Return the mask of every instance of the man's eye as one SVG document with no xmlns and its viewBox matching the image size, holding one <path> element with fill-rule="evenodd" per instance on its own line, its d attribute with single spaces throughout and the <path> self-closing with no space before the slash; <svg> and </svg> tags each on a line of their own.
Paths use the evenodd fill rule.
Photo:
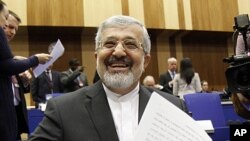
<svg viewBox="0 0 250 141">
<path fill-rule="evenodd" d="M 103 46 L 107 48 L 111 48 L 115 46 L 116 44 L 116 42 L 112 41 L 106 41 L 108 42 L 104 42 Z"/>
<path fill-rule="evenodd" d="M 126 48 L 131 49 L 135 49 L 139 47 L 137 46 L 136 42 L 132 41 L 127 41 L 129 42 L 124 42 L 124 43 L 126 47 Z"/>
</svg>

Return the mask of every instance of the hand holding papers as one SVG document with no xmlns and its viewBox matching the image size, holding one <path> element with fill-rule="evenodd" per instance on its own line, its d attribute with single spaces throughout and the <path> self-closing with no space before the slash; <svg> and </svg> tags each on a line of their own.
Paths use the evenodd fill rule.
<svg viewBox="0 0 250 141">
<path fill-rule="evenodd" d="M 155 92 L 154 92 L 151 97 L 149 101 L 142 117 L 140 123 L 138 127 L 137 133 L 135 136 L 134 141 L 166 141 L 170 140 L 175 141 L 212 141 L 212 140 L 207 134 L 190 116 L 185 113 L 168 101 Z"/>
<path fill-rule="evenodd" d="M 44 64 L 39 64 L 33 71 L 34 76 L 36 77 L 38 76 L 43 72 L 52 64 L 61 56 L 62 56 L 64 52 L 64 48 L 60 40 L 58 38 L 58 40 L 53 49 L 50 55 L 52 56 L 52 59 L 46 63 Z"/>
</svg>

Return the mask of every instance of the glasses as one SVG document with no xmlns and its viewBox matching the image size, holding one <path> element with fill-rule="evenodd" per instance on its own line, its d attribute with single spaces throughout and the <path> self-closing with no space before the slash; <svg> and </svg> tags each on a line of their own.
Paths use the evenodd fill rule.
<svg viewBox="0 0 250 141">
<path fill-rule="evenodd" d="M 117 47 L 119 43 L 121 43 L 123 48 L 128 51 L 132 51 L 131 52 L 137 51 L 142 47 L 142 43 L 138 42 L 137 40 L 131 39 L 127 39 L 120 41 L 119 41 L 116 39 L 107 39 L 109 40 L 104 40 L 100 42 L 101 48 L 104 49 L 109 50 L 113 50 Z"/>
</svg>

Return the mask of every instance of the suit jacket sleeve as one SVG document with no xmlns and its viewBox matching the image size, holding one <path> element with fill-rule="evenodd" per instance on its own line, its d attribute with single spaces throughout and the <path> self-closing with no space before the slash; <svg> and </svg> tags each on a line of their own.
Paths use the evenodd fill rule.
<svg viewBox="0 0 250 141">
<path fill-rule="evenodd" d="M 61 122 L 59 117 L 59 113 L 56 107 L 55 101 L 49 100 L 44 115 L 43 121 L 39 124 L 39 128 L 36 128 L 34 132 L 31 135 L 29 139 L 29 141 L 60 141 L 64 140 L 61 138 L 63 137 L 62 132 L 63 127 L 61 126 Z"/>
<path fill-rule="evenodd" d="M 74 72 L 70 74 L 68 71 L 62 72 L 61 75 L 61 79 L 60 77 L 61 82 L 63 85 L 67 85 L 73 82 L 73 81 L 82 73 L 76 70 Z"/>
<path fill-rule="evenodd" d="M 173 80 L 172 79 L 168 72 L 167 73 L 161 74 L 159 80 L 159 84 L 163 86 L 163 87 L 162 91 L 172 94 L 172 87 L 170 87 L 169 82 Z"/>
<path fill-rule="evenodd" d="M 38 65 L 39 62 L 37 57 L 33 56 L 28 58 L 29 59 L 21 60 L 14 60 L 10 49 L 5 36 L 5 33 L 4 33 L 2 28 L 0 28 L 0 69 L 1 67 L 0 72 L 1 74 L 10 75 L 12 75 L 20 73 L 30 68 L 30 67 L 34 67 L 34 66 Z"/>
<path fill-rule="evenodd" d="M 159 84 L 163 86 L 166 84 L 165 75 L 166 74 L 161 74 L 159 80 Z"/>
<path fill-rule="evenodd" d="M 11 75 L 17 74 L 23 72 L 28 69 L 37 65 L 38 65 L 39 61 L 38 63 L 38 58 L 34 56 L 32 56 L 27 59 L 23 60 L 15 60 L 12 58 L 7 59 L 3 60 L 0 60 L 0 72 L 4 74 Z"/>
</svg>

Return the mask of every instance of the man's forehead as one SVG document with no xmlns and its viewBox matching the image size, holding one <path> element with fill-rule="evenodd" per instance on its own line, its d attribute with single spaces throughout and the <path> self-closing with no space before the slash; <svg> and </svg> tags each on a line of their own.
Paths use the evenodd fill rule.
<svg viewBox="0 0 250 141">
<path fill-rule="evenodd" d="M 9 14 L 8 19 L 8 21 L 15 22 L 18 26 L 19 24 L 19 22 L 13 15 Z"/>
<path fill-rule="evenodd" d="M 9 27 L 14 28 L 17 30 L 18 30 L 18 27 L 20 23 L 14 16 L 10 14 L 8 18 Z"/>
<path fill-rule="evenodd" d="M 120 25 L 116 26 L 113 26 L 105 28 L 102 32 L 102 35 L 107 37 L 110 36 L 121 36 L 119 35 L 128 36 L 134 36 L 143 35 L 142 29 L 141 28 L 137 28 L 140 26 L 136 25 L 118 26 Z"/>
<path fill-rule="evenodd" d="M 168 63 L 171 65 L 176 65 L 178 63 L 174 61 L 173 61 Z"/>
</svg>

